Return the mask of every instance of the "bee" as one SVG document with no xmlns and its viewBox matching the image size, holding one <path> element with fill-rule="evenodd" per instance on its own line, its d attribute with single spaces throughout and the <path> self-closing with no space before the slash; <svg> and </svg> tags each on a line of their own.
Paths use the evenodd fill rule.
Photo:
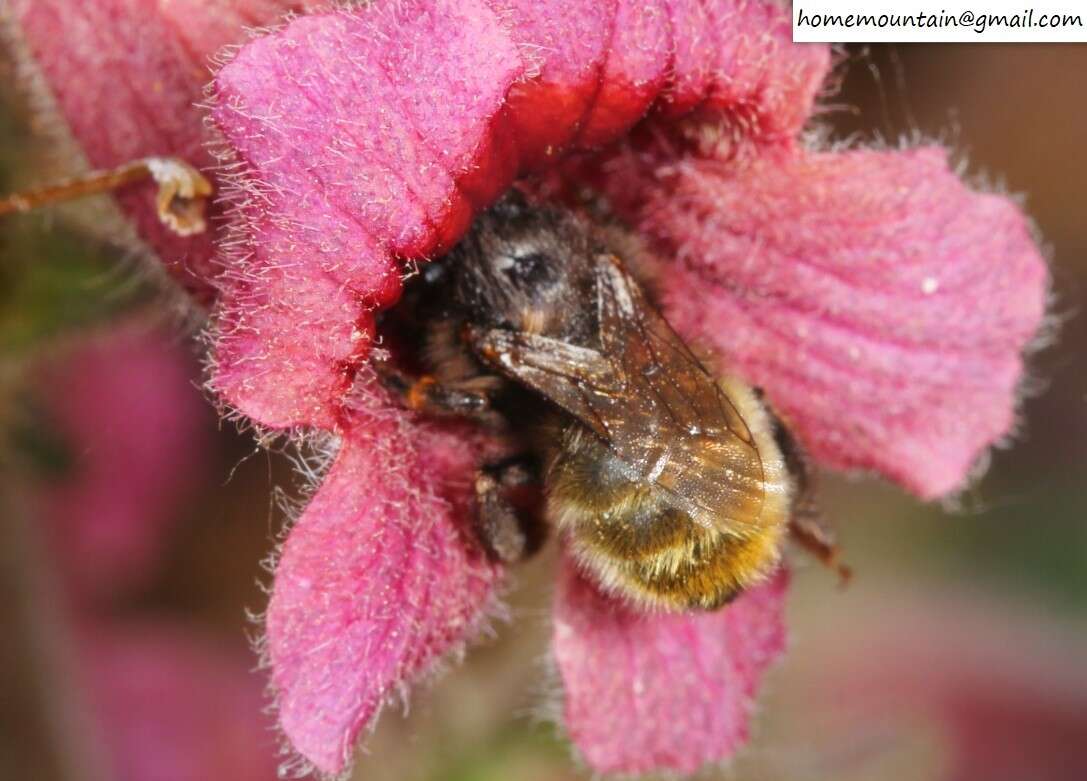
<svg viewBox="0 0 1087 781">
<path fill-rule="evenodd" d="M 508 496 L 509 490 L 532 482 L 542 485 L 547 525 L 565 537 L 574 558 L 604 589 L 646 608 L 671 610 L 718 609 L 776 569 L 788 530 L 832 564 L 838 549 L 811 520 L 807 475 L 798 448 L 757 391 L 734 377 L 712 371 L 676 333 L 649 300 L 626 262 L 613 251 L 603 232 L 570 211 L 530 204 L 514 191 L 480 216 L 464 239 L 441 260 L 428 266 L 407 320 L 424 321 L 422 379 L 401 372 L 384 353 L 374 361 L 379 375 L 412 409 L 473 417 L 505 431 L 527 454 L 481 468 L 476 480 L 477 526 L 482 540 L 493 555 L 508 561 L 523 557 L 535 547 L 531 526 Z"/>
</svg>

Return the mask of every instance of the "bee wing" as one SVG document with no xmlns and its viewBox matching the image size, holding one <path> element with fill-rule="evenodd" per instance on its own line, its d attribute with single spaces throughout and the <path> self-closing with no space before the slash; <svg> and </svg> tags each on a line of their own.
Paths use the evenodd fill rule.
<svg viewBox="0 0 1087 781">
<path fill-rule="evenodd" d="M 613 256 L 601 256 L 597 268 L 599 336 L 604 354 L 612 356 L 619 365 L 618 369 L 631 387 L 640 387 L 659 403 L 661 411 L 675 428 L 683 432 L 700 432 L 708 429 L 714 434 L 727 434 L 755 447 L 749 428 L 732 403 L 721 390 L 716 380 L 662 316 L 645 299 L 640 287 Z"/>
<path fill-rule="evenodd" d="M 537 334 L 496 329 L 485 330 L 469 328 L 468 339 L 477 353 L 493 365 L 519 382 L 541 394 L 579 420 L 603 438 L 608 439 L 608 428 L 603 418 L 598 415 L 585 389 L 589 387 L 605 392 L 615 384 L 611 363 L 600 352 Z"/>
<path fill-rule="evenodd" d="M 597 268 L 599 335 L 603 353 L 613 357 L 615 374 L 622 375 L 635 417 L 626 416 L 633 431 L 613 429 L 610 446 L 622 459 L 635 465 L 640 477 L 669 492 L 696 522 L 726 531 L 747 530 L 761 526 L 766 483 L 761 457 L 747 423 L 712 375 L 656 309 L 646 301 L 640 287 L 614 256 L 600 257 Z"/>
<path fill-rule="evenodd" d="M 696 522 L 731 532 L 758 527 L 765 490 L 762 463 L 747 425 L 717 383 L 667 323 L 645 300 L 639 288 L 614 257 L 600 256 L 597 267 L 598 350 L 531 333 L 502 330 L 473 331 L 469 338 L 478 353 L 495 367 L 563 408 L 598 435 L 629 469 L 629 479 L 649 482 L 668 493 Z"/>
</svg>

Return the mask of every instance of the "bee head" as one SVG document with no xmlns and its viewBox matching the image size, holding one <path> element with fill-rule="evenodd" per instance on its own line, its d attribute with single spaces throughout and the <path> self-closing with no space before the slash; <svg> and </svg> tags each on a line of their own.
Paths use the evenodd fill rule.
<svg viewBox="0 0 1087 781">
<path fill-rule="evenodd" d="M 514 190 L 477 219 L 472 229 L 447 258 L 457 299 L 467 310 L 472 321 L 490 326 L 524 330 L 539 330 L 551 319 L 569 320 L 569 313 L 586 310 L 585 301 L 592 292 L 594 280 L 590 261 L 596 248 L 590 232 L 578 219 L 568 213 L 543 207 L 532 207 Z M 563 313 L 563 318 L 551 318 L 552 313 Z M 536 323 L 538 328 L 526 328 L 526 323 Z"/>
</svg>

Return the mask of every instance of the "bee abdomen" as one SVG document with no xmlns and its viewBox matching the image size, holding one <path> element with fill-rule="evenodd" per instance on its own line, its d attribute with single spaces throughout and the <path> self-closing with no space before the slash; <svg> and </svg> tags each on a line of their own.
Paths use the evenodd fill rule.
<svg viewBox="0 0 1087 781">
<path fill-rule="evenodd" d="M 618 469 L 609 468 L 607 454 L 591 444 L 565 449 L 553 464 L 550 477 L 549 511 L 553 519 L 566 534 L 570 549 L 581 566 L 588 570 L 605 589 L 647 607 L 677 610 L 718 608 L 764 577 L 776 566 L 784 523 L 771 524 L 748 536 L 724 533 L 720 529 L 699 525 L 652 486 L 625 478 Z"/>
<path fill-rule="evenodd" d="M 778 540 L 764 535 L 743 538 L 733 537 L 699 526 L 686 517 L 679 521 L 669 518 L 661 519 L 660 525 L 672 527 L 673 542 L 669 545 L 628 551 L 618 556 L 612 548 L 600 544 L 600 538 L 590 524 L 577 524 L 570 531 L 568 541 L 574 556 L 609 591 L 630 597 L 646 606 L 676 610 L 718 608 L 764 577 L 777 563 Z"/>
</svg>

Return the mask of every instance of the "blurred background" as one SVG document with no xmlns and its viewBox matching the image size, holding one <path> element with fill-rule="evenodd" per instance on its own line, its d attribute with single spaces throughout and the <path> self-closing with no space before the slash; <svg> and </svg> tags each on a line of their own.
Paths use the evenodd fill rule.
<svg viewBox="0 0 1087 781">
<path fill-rule="evenodd" d="M 842 87 L 821 116 L 839 139 L 939 138 L 963 156 L 970 172 L 1021 195 L 1051 250 L 1057 342 L 1034 356 L 1021 429 L 1009 448 L 997 450 L 987 475 L 951 506 L 925 506 L 884 484 L 825 475 L 820 488 L 826 515 L 834 520 L 857 577 L 844 592 L 828 572 L 799 561 L 790 604 L 791 651 L 767 679 L 751 745 L 731 767 L 711 777 L 744 781 L 779 779 L 952 779 L 956 781 L 1043 781 L 1087 778 L 1087 324 L 1082 314 L 1087 273 L 1087 106 L 1085 45 L 921 45 L 849 48 L 839 71 Z M 262 566 L 284 521 L 276 498 L 299 491 L 286 456 L 256 450 L 250 437 L 218 422 L 198 389 L 200 373 L 178 314 L 110 242 L 91 238 L 58 213 L 41 213 L 0 223 L 0 627 L 0 778 L 153 781 L 273 779 L 277 760 L 247 637 L 257 630 L 247 615 L 264 607 Z M 387 712 L 356 768 L 357 779 L 417 781 L 536 781 L 589 778 L 571 763 L 567 744 L 538 716 L 550 696 L 545 679 L 551 561 L 546 554 L 520 570 L 510 596 L 514 620 L 435 685 L 417 690 L 407 717 Z M 39 181 L 51 156 L 19 96 L 7 90 L 0 101 L 0 192 Z"/>
</svg>

